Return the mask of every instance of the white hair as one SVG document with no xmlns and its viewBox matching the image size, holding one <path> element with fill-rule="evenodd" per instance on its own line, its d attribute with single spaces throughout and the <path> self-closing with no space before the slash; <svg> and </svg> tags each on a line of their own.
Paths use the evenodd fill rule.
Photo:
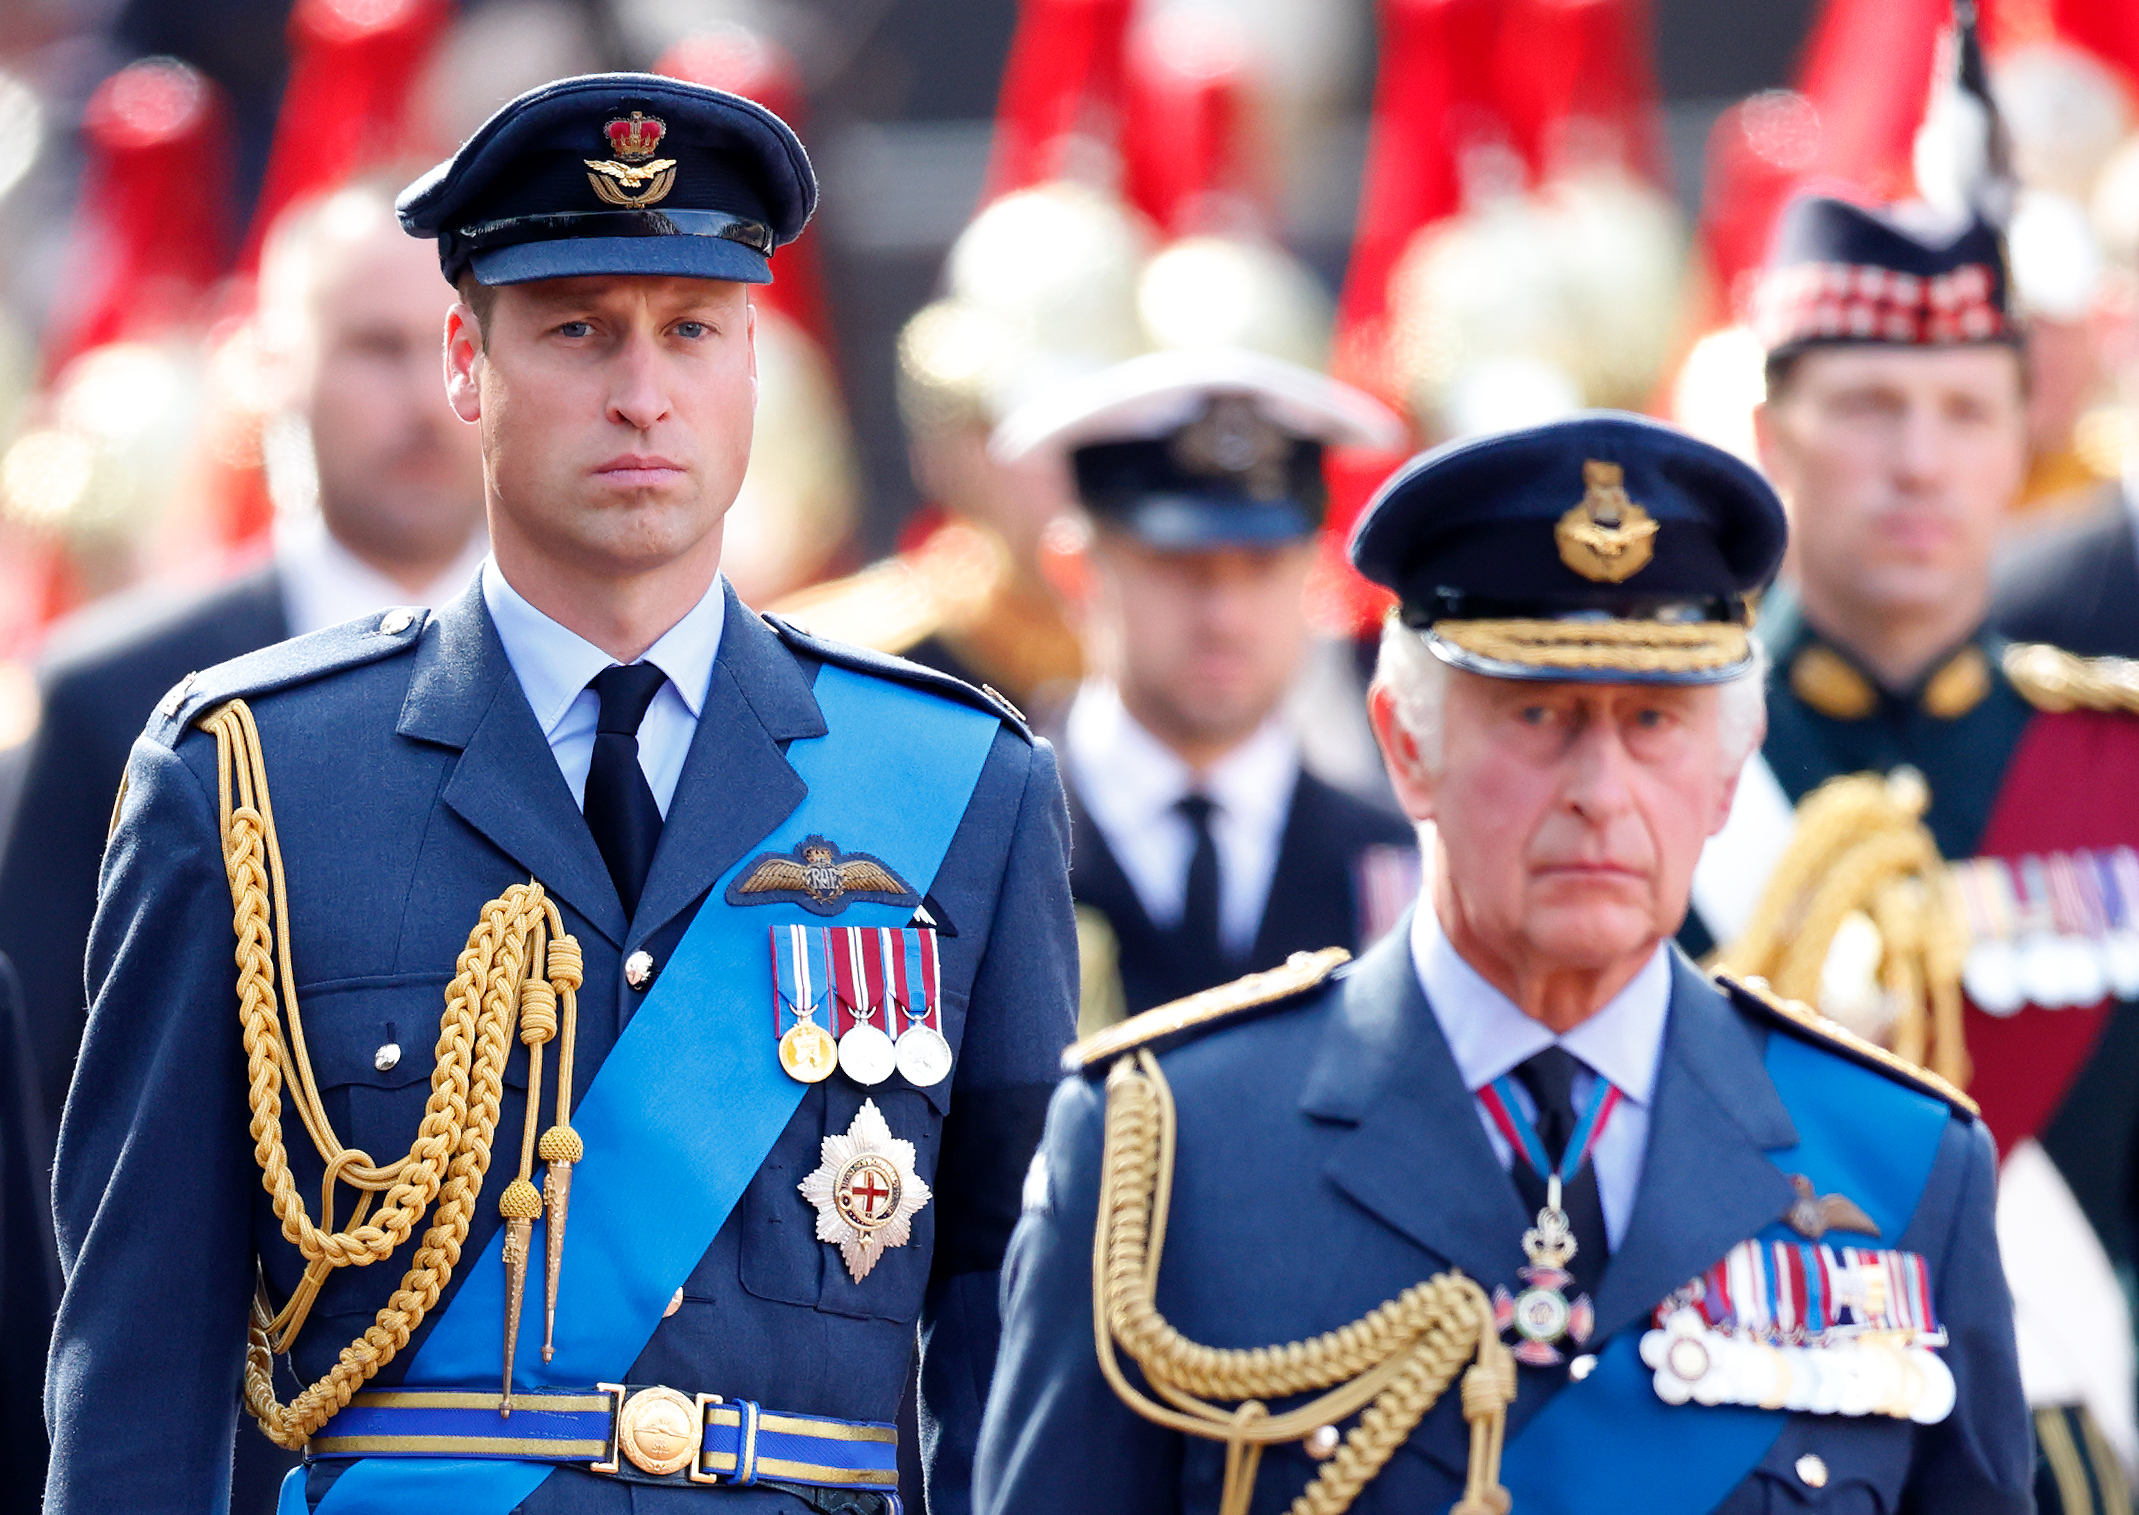
<svg viewBox="0 0 2139 1515">
<path fill-rule="evenodd" d="M 1406 625 L 1393 613 L 1384 625 L 1373 683 L 1389 691 L 1399 723 L 1412 736 L 1430 772 L 1439 770 L 1444 752 L 1444 712 L 1452 668 L 1429 647 L 1426 633 Z M 1765 683 L 1769 660 L 1757 641 L 1747 670 L 1719 684 L 1718 746 L 1724 774 L 1734 777 L 1761 741 L 1765 731 Z"/>
</svg>

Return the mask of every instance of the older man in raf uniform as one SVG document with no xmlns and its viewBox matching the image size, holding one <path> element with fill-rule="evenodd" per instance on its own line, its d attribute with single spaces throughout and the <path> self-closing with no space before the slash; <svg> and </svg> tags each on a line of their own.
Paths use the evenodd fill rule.
<svg viewBox="0 0 2139 1515">
<path fill-rule="evenodd" d="M 719 575 L 721 523 L 746 467 L 755 382 L 749 289 L 814 208 L 813 173 L 789 128 L 751 101 L 646 75 L 599 75 L 552 83 L 509 104 L 399 204 L 461 294 L 445 325 L 448 397 L 483 432 L 492 556 L 471 592 L 439 614 L 394 610 L 211 669 L 171 691 L 133 752 L 90 950 L 91 1020 L 57 1162 L 57 1214 L 68 1277 L 46 1402 L 55 1437 L 47 1509 L 197 1512 L 222 1506 L 240 1410 L 308 1462 L 283 1490 L 285 1511 L 603 1512 L 699 1506 L 754 1512 L 895 1510 L 895 1411 L 919 1339 L 932 1504 L 960 1510 L 996 1337 L 996 1273 L 1075 995 L 1064 807 L 1052 757 L 1005 706 L 951 679 L 770 624 L 739 603 Z M 267 1364 L 286 1350 L 305 1391 L 276 1404 Z"/>
<path fill-rule="evenodd" d="M 1672 944 L 1702 841 L 1725 819 L 1737 771 L 1761 733 L 1759 662 L 1747 639 L 1747 604 L 1781 559 L 1785 520 L 1768 486 L 1735 459 L 1653 422 L 1599 413 L 1430 453 L 1386 485 L 1353 539 L 1354 563 L 1399 595 L 1370 702 L 1389 772 L 1409 814 L 1439 823 L 1435 882 L 1406 926 L 1345 971 L 1324 954 L 1130 1021 L 1073 1051 L 1007 1264 L 1004 1345 L 981 1447 L 975 1503 L 982 1512 L 1284 1510 L 1306 1486 L 1311 1510 L 1516 1511 L 2028 1510 L 2029 1442 L 1992 1222 L 1993 1149 L 1964 1098 L 1784 1001 L 1702 977 Z"/>
</svg>

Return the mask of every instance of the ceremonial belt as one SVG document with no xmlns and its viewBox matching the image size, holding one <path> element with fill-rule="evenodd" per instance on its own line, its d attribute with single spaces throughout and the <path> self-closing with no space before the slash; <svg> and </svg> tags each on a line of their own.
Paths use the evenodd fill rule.
<svg viewBox="0 0 2139 1515">
<path fill-rule="evenodd" d="M 663 1386 L 603 1385 L 516 1395 L 512 1417 L 500 1419 L 496 1394 L 462 1390 L 395 1389 L 360 1393 L 307 1448 L 314 1459 L 377 1457 L 439 1457 L 533 1461 L 579 1466 L 639 1483 L 749 1486 L 766 1480 L 811 1487 L 895 1490 L 898 1480 L 895 1425 L 797 1414 L 705 1394 L 687 1396 Z"/>
<path fill-rule="evenodd" d="M 573 1117 L 587 1153 L 577 1168 L 556 1321 L 554 1361 L 542 1362 L 542 1311 L 525 1313 L 515 1374 L 530 1390 L 623 1379 L 657 1328 L 673 1295 L 703 1256 L 800 1103 L 805 1088 L 784 1073 L 762 1014 L 767 994 L 766 927 L 781 918 L 779 908 L 727 904 L 726 887 L 765 850 L 791 850 L 809 835 L 867 836 L 868 850 L 925 897 L 951 843 L 1001 725 L 995 717 L 897 683 L 826 664 L 812 687 L 828 733 L 791 744 L 787 761 L 809 789 L 801 804 L 714 883 L 666 967 L 602 1063 Z M 442 1455 L 362 1456 L 326 1491 L 316 1515 L 401 1515 L 409 1509 L 452 1509 L 456 1515 L 507 1515 L 550 1475 L 558 1460 Z M 502 1357 L 504 1275 L 501 1228 L 478 1259 L 463 1258 L 464 1280 L 410 1364 L 409 1380 L 426 1386 L 494 1387 Z M 857 902 L 843 912 L 847 925 L 905 927 L 912 908 Z M 304 1510 L 301 1467 L 284 1484 L 282 1510 Z M 517 1435 L 519 1415 L 500 1417 L 490 1417 L 498 1435 Z M 539 1219 L 531 1255 L 543 1251 Z"/>
<path fill-rule="evenodd" d="M 1635 1489 L 1646 1515 L 1695 1515 L 1712 1510 L 1760 1463 L 1783 1430 L 1789 1412 L 1730 1406 L 1667 1405 L 1654 1393 L 1651 1370 L 1639 1360 L 1639 1340 L 1651 1324 L 1646 1314 L 1606 1344 L 1588 1376 L 1563 1388 L 1507 1445 L 1501 1477 L 1521 1515 L 1617 1515 Z M 1792 1118 L 1800 1144 L 1771 1154 L 1778 1167 L 1807 1176 L 1819 1192 L 1845 1192 L 1867 1212 L 1890 1247 L 1905 1229 L 1929 1178 L 1951 1113 L 1944 1103 L 1778 1032 L 1770 1035 L 1764 1065 Z M 1888 1118 L 1878 1141 L 1861 1139 L 1863 1113 L 1872 1108 Z M 1796 1239 L 1778 1223 L 1772 1239 Z"/>
</svg>

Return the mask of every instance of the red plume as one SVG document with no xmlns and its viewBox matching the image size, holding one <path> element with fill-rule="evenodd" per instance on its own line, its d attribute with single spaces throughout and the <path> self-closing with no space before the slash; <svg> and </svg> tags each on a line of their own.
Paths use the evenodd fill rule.
<svg viewBox="0 0 2139 1515">
<path fill-rule="evenodd" d="M 1508 10 L 1499 37 L 1496 92 L 1517 148 L 1538 180 L 1603 159 L 1653 180 L 1660 179 L 1663 165 L 1647 0 L 1523 0 Z"/>
<path fill-rule="evenodd" d="M 1137 29 L 1128 48 L 1125 143 L 1128 197 L 1170 237 L 1217 231 L 1267 231 L 1274 220 L 1267 154 L 1259 149 L 1248 41 L 1238 23 L 1221 13 L 1191 10 L 1164 14 Z"/>
<path fill-rule="evenodd" d="M 2074 44 L 2088 50 L 2120 70 L 2127 86 L 2139 90 L 2139 11 L 2126 0 L 2051 0 L 2050 9 L 2056 33 Z"/>
<path fill-rule="evenodd" d="M 1065 176 L 1065 149 L 1077 138 L 1096 138 L 1112 147 L 1118 141 L 1123 102 L 1125 40 L 1132 7 L 1131 0 L 1025 0 L 1006 66 L 983 204 L 1001 195 Z"/>
<path fill-rule="evenodd" d="M 410 120 L 413 89 L 449 18 L 448 0 L 297 0 L 288 25 L 293 63 L 261 193 L 240 265 L 248 273 L 255 267 L 267 229 L 286 207 L 307 195 L 328 190 L 363 170 L 434 149 Z"/>
<path fill-rule="evenodd" d="M 736 25 L 689 38 L 672 46 L 655 64 L 654 72 L 720 89 L 754 100 L 785 120 L 800 135 L 806 136 L 806 106 L 799 71 L 791 54 L 778 43 L 751 30 Z M 831 349 L 831 327 L 816 233 L 812 228 L 776 254 L 775 280 L 763 290 L 763 300 L 809 333 L 826 353 Z"/>
<path fill-rule="evenodd" d="M 230 144 L 226 110 L 216 86 L 197 70 L 171 58 L 135 62 L 106 79 L 90 97 L 82 125 L 87 150 L 72 266 L 78 271 L 71 319 L 55 329 L 44 358 L 48 378 L 88 348 L 203 318 L 207 295 L 227 266 L 230 238 Z"/>
</svg>

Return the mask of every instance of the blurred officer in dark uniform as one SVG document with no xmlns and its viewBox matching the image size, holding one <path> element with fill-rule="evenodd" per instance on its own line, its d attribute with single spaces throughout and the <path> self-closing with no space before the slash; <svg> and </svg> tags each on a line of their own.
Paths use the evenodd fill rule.
<svg viewBox="0 0 2139 1515">
<path fill-rule="evenodd" d="M 982 1444 L 975 1499 L 983 1515 L 1318 1510 L 1500 1512 L 1766 1513 L 1784 1509 L 2028 1511 L 2028 1434 L 1993 1226 L 1992 1143 L 1964 1096 L 1793 1005 L 1700 972 L 1672 946 L 1701 844 L 1724 821 L 1740 767 L 1761 736 L 1759 662 L 1746 625 L 1784 550 L 1781 504 L 1756 472 L 1722 451 L 1631 415 L 1595 411 L 1536 429 L 1456 443 L 1411 463 L 1370 504 L 1350 548 L 1362 573 L 1397 592 L 1369 702 L 1392 782 L 1409 815 L 1438 823 L 1432 880 L 1401 928 L 1341 972 L 1342 953 L 1317 954 L 1116 1026 L 1072 1049 L 1006 1268 L 1004 1344 Z"/>
<path fill-rule="evenodd" d="M 1390 925 L 1416 887 L 1416 840 L 1401 816 L 1371 807 L 1306 772 L 1283 707 L 1310 641 L 1303 592 L 1324 507 L 1322 453 L 1326 445 L 1389 445 L 1398 423 L 1373 400 L 1310 369 L 1239 350 L 1182 350 L 1132 359 L 1038 398 L 1002 423 L 992 448 L 1009 465 L 1066 453 L 1081 501 L 1081 550 L 1060 565 L 1060 587 L 1079 620 L 1089 676 L 1069 708 L 1062 735 L 1073 823 L 1072 888 L 1078 904 L 1086 986 L 1083 1031 L 1317 947 L 1357 948 Z"/>
<path fill-rule="evenodd" d="M 1790 809 L 1834 777 L 1912 769 L 1927 792 L 1921 823 L 1966 911 L 1956 1035 L 1933 1047 L 1934 1063 L 1965 1079 L 2000 1150 L 1999 1223 L 2020 1343 L 2020 1361 L 2043 1452 L 2036 1497 L 2045 1510 L 2127 1509 L 2123 1467 L 2138 1453 L 2131 1318 L 2118 1275 L 2138 1256 L 2139 984 L 2115 971 L 2114 944 L 2129 927 L 2139 893 L 2119 885 L 2118 850 L 2139 846 L 2139 787 L 2117 777 L 2139 771 L 2139 706 L 2104 670 L 2054 648 L 2011 644 L 1990 625 L 1992 558 L 2028 458 L 2022 333 L 2009 302 L 1999 233 L 1985 222 L 1941 220 L 1919 205 L 1874 210 L 1809 196 L 1787 208 L 1755 307 L 1767 354 L 1767 399 L 1756 416 L 1764 466 L 1792 510 L 1794 584 L 1764 607 L 1760 631 L 1773 659 L 1764 761 L 1748 767 L 1737 810 L 1701 865 L 1759 891 L 1773 862 L 1739 837 L 1791 828 Z"/>
<path fill-rule="evenodd" d="M 397 603 L 440 605 L 465 588 L 482 556 L 480 455 L 473 432 L 457 423 L 438 392 L 436 336 L 449 300 L 426 256 L 395 225 L 389 186 L 363 182 L 294 210 L 281 224 L 264 258 L 259 320 L 287 399 L 282 425 L 316 457 L 318 506 L 283 522 L 272 563 L 204 597 L 177 606 L 150 590 L 95 607 L 55 633 L 43 675 L 43 716 L 0 864 L 0 948 L 20 964 L 44 1109 L 55 1123 L 63 1106 L 86 1011 L 82 969 L 103 846 L 127 753 L 156 700 L 180 678 L 245 652 Z"/>
<path fill-rule="evenodd" d="M 564 79 L 511 102 L 399 202 L 461 295 L 445 326 L 448 397 L 482 435 L 492 554 L 468 592 L 436 614 L 402 607 L 213 668 L 171 690 L 133 751 L 89 949 L 90 1019 L 55 1175 L 66 1284 L 46 1396 L 55 1442 L 48 1511 L 196 1511 L 218 1507 L 240 1409 L 308 1460 L 282 1497 L 291 1511 L 619 1512 L 710 1500 L 736 1512 L 885 1511 L 896 1507 L 896 1406 L 918 1346 L 930 1502 L 960 1511 L 997 1334 L 996 1273 L 1075 996 L 1065 813 L 1052 755 L 1002 704 L 937 673 L 798 634 L 742 606 L 719 574 L 721 523 L 747 467 L 755 386 L 751 291 L 815 207 L 815 176 L 791 130 L 751 101 L 653 75 Z M 264 1370 L 285 1349 L 305 1391 L 275 1403 Z"/>
<path fill-rule="evenodd" d="M 37 1509 L 44 1485 L 46 1449 L 41 1400 L 44 1360 L 60 1288 L 47 1199 L 50 1145 L 37 1090 L 18 980 L 8 960 L 0 955 L 0 1318 L 7 1328 L 0 1332 L 0 1443 L 9 1453 L 0 1464 L 0 1509 L 28 1512 Z"/>
</svg>

